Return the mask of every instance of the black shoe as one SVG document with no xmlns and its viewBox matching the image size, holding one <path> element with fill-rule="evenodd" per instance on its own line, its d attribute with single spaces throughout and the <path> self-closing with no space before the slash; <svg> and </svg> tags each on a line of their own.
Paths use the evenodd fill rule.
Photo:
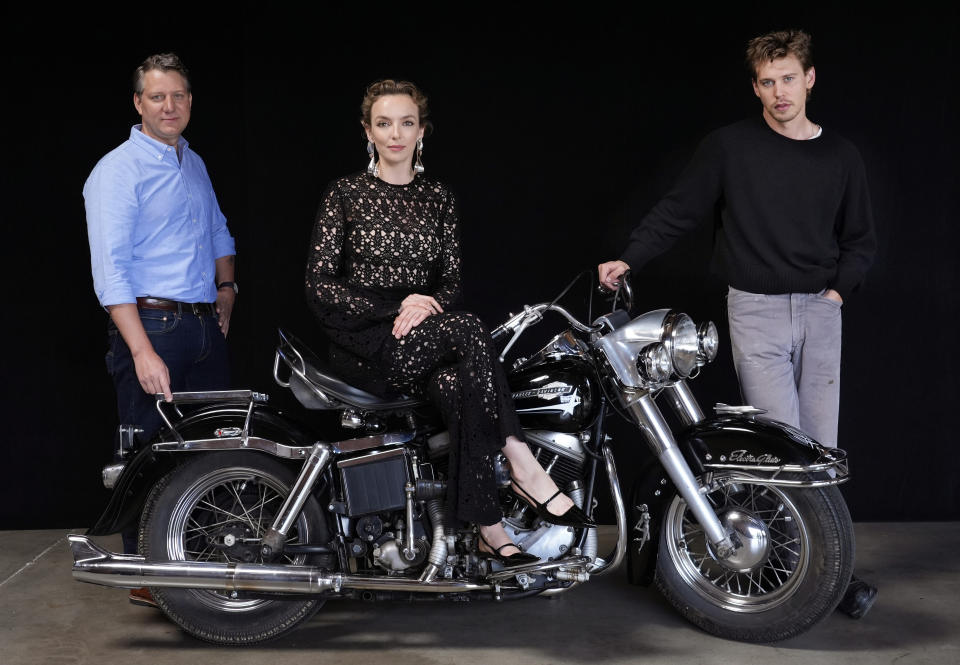
<svg viewBox="0 0 960 665">
<path fill-rule="evenodd" d="M 549 512 L 547 505 L 563 492 L 559 490 L 543 503 L 538 502 L 518 484 L 516 480 L 512 480 L 515 495 L 529 505 L 541 519 L 551 524 L 581 528 L 594 528 L 598 525 L 576 505 L 571 506 L 564 514 L 560 515 Z"/>
<path fill-rule="evenodd" d="M 480 539 L 491 551 L 478 550 L 481 557 L 498 560 L 503 566 L 508 568 L 530 564 L 539 561 L 539 557 L 532 554 L 520 551 L 518 546 L 512 542 L 507 542 L 499 547 L 495 548 L 478 533 Z M 507 547 L 514 547 L 519 551 L 510 555 L 505 555 L 501 554 L 501 550 Z"/>
<path fill-rule="evenodd" d="M 854 619 L 860 619 L 867 613 L 874 603 L 878 592 L 877 588 L 862 580 L 853 575 L 843 597 L 837 608 L 837 609 Z"/>
</svg>

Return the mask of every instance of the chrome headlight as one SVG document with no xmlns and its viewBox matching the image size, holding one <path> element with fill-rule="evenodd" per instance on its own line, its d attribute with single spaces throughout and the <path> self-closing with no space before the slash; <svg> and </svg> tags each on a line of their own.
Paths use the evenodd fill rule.
<svg viewBox="0 0 960 665">
<path fill-rule="evenodd" d="M 673 368 L 669 353 L 664 345 L 658 343 L 647 346 L 638 354 L 636 362 L 637 368 L 642 378 L 646 381 L 654 383 L 660 383 L 666 381 L 671 375 Z"/>
<path fill-rule="evenodd" d="M 701 322 L 697 329 L 698 337 L 698 365 L 703 365 L 713 361 L 716 357 L 719 345 L 719 338 L 717 329 L 715 325 L 712 321 Z"/>
<path fill-rule="evenodd" d="M 691 318 L 686 314 L 675 312 L 667 316 L 664 322 L 662 341 L 669 353 L 675 373 L 681 378 L 688 378 L 698 366 L 699 341 L 697 327 Z"/>
</svg>

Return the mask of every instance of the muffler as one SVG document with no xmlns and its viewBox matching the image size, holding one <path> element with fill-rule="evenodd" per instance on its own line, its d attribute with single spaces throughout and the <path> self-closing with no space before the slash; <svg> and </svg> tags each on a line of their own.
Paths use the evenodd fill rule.
<svg viewBox="0 0 960 665">
<path fill-rule="evenodd" d="M 72 574 L 76 580 L 111 587 L 127 588 L 152 587 L 206 589 L 224 592 L 247 592 L 301 594 L 336 593 L 344 589 L 446 593 L 446 592 L 492 591 L 493 586 L 460 581 L 440 581 L 422 582 L 417 579 L 353 576 L 327 572 L 314 566 L 183 561 L 155 563 L 146 561 L 145 557 L 113 553 L 98 546 L 85 536 L 72 535 L 68 537 L 74 560 Z"/>
</svg>

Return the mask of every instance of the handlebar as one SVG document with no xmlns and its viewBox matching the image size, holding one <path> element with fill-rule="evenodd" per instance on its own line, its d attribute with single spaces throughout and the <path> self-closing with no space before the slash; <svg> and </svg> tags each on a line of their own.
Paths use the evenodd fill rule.
<svg viewBox="0 0 960 665">
<path fill-rule="evenodd" d="M 530 326 L 540 322 L 543 317 L 543 313 L 547 311 L 554 311 L 565 317 L 572 327 L 581 332 L 588 333 L 601 331 L 602 326 L 591 326 L 581 322 L 564 308 L 558 305 L 549 303 L 542 303 L 532 306 L 524 306 L 524 311 L 514 315 L 491 332 L 494 342 L 511 332 L 513 336 L 501 352 L 499 359 L 502 363 L 507 353 L 523 332 Z"/>
<path fill-rule="evenodd" d="M 564 316 L 574 329 L 584 333 L 590 333 L 599 332 L 604 328 L 604 324 L 589 325 L 580 321 L 564 308 L 555 304 L 566 292 L 579 277 L 579 274 L 553 302 L 533 305 L 525 305 L 523 311 L 514 315 L 491 332 L 492 338 L 495 342 L 512 332 L 513 335 L 500 354 L 499 359 L 501 363 L 512 346 L 528 327 L 540 322 L 545 311 L 554 311 Z M 613 306 L 616 310 L 617 300 L 622 294 L 627 313 L 633 308 L 633 292 L 629 282 L 630 270 L 628 269 L 619 277 L 617 290 L 613 294 Z M 607 291 L 600 284 L 601 292 Z"/>
</svg>

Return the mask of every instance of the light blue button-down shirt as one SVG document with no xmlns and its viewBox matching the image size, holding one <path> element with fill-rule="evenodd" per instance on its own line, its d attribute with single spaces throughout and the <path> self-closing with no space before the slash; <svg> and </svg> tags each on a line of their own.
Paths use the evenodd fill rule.
<svg viewBox="0 0 960 665">
<path fill-rule="evenodd" d="M 103 306 L 136 302 L 137 296 L 151 296 L 187 302 L 214 302 L 216 298 L 215 259 L 235 254 L 234 241 L 228 230 L 202 159 L 180 138 L 181 160 L 177 155 L 177 149 L 146 136 L 137 124 L 131 129 L 130 138 L 98 161 L 83 187 L 95 293 Z"/>
</svg>

